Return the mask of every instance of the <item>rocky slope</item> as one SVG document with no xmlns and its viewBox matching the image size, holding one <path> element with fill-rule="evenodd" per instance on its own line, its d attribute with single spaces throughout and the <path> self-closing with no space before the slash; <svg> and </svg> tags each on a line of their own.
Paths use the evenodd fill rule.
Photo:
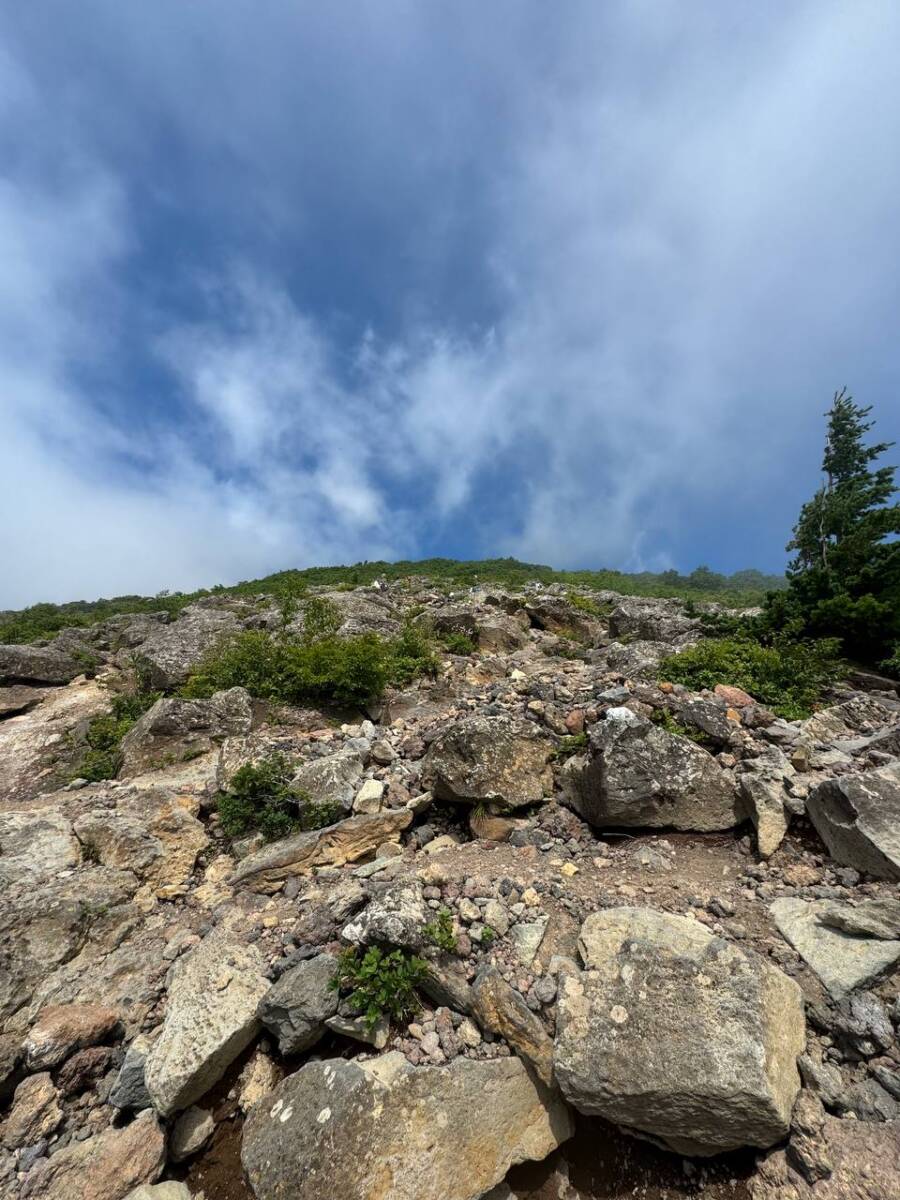
<svg viewBox="0 0 900 1200">
<path fill-rule="evenodd" d="M 900 1194 L 900 700 L 894 690 L 837 689 L 829 706 L 802 723 L 781 720 L 733 686 L 698 695 L 656 679 L 658 662 L 700 635 L 679 603 L 594 594 L 586 607 L 556 588 L 450 594 L 419 580 L 333 594 L 345 633 L 395 634 L 407 618 L 474 643 L 472 654 L 443 654 L 437 676 L 388 694 L 367 713 L 341 714 L 262 703 L 236 688 L 207 700 L 160 699 L 125 736 L 117 778 L 93 784 L 73 776 L 88 725 L 132 677 L 136 656 L 151 686 L 172 693 L 223 633 L 276 626 L 279 607 L 269 598 L 208 598 L 181 613 L 121 617 L 61 634 L 47 645 L 0 648 L 0 1193 L 46 1200 L 249 1200 L 435 1200 L 663 1196 L 887 1200 Z M 224 837 L 215 803 L 241 766 L 280 752 L 308 796 L 337 807 L 337 822 L 274 841 Z M 388 945 L 415 952 L 429 963 L 419 1010 L 401 1023 L 365 1022 L 330 984 L 344 948 Z"/>
</svg>

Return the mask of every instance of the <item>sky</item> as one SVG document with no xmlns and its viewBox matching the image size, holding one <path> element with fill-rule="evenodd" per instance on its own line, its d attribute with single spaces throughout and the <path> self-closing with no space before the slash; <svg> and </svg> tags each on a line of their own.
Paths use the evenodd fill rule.
<svg viewBox="0 0 900 1200">
<path fill-rule="evenodd" d="M 489 0 L 346 0 L 329 6 L 305 0 L 37 0 L 0 6 L 0 607 L 229 583 L 289 567 L 373 559 L 512 556 L 565 568 L 780 570 L 799 505 L 818 487 L 825 410 L 841 385 L 874 410 L 881 438 L 900 437 L 900 6 L 891 0 L 723 5 L 717 0 Z"/>
</svg>

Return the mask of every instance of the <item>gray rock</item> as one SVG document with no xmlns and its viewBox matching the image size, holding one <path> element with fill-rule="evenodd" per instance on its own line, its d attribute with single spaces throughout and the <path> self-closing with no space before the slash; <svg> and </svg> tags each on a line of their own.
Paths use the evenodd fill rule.
<svg viewBox="0 0 900 1200">
<path fill-rule="evenodd" d="M 529 966 L 533 963 L 541 944 L 550 918 L 545 915 L 531 922 L 519 922 L 511 928 L 509 935 L 516 953 L 523 965 Z"/>
<path fill-rule="evenodd" d="M 131 776 L 190 759 L 213 748 L 215 742 L 229 736 L 249 733 L 252 722 L 252 703 L 248 692 L 243 687 L 216 693 L 209 700 L 197 699 L 161 698 L 139 719 L 123 740 L 121 776 Z"/>
<path fill-rule="evenodd" d="M 512 1164 L 544 1158 L 572 1133 L 571 1119 L 562 1102 L 533 1081 L 519 1059 L 480 1061 L 458 1058 L 446 1067 L 411 1067 L 401 1053 L 393 1052 L 363 1063 L 334 1060 L 308 1064 L 281 1084 L 249 1114 L 244 1130 L 242 1162 L 257 1200 L 273 1200 L 302 1195 L 305 1200 L 332 1200 L 336 1197 L 365 1197 L 369 1200 L 476 1200 L 503 1179 Z"/>
<path fill-rule="evenodd" d="M 774 746 L 769 746 L 756 758 L 743 761 L 739 784 L 746 808 L 757 830 L 757 844 L 760 856 L 766 858 L 770 857 L 782 842 L 788 827 L 790 816 L 785 785 L 797 773 L 781 750 Z"/>
<path fill-rule="evenodd" d="M 357 946 L 385 943 L 414 950 L 421 949 L 425 943 L 424 928 L 433 916 L 424 899 L 420 882 L 412 881 L 392 887 L 380 897 L 374 900 L 342 930 L 341 937 L 347 943 Z"/>
<path fill-rule="evenodd" d="M 683 1154 L 706 1156 L 743 1146 L 768 1147 L 785 1136 L 800 1082 L 795 1061 L 806 1045 L 801 993 L 796 984 L 767 962 L 715 936 L 697 921 L 645 909 L 619 908 L 595 913 L 583 924 L 579 946 L 586 970 L 560 976 L 555 1061 L 556 1077 L 566 1099 L 581 1112 L 595 1114 Z"/>
<path fill-rule="evenodd" d="M 325 1021 L 337 1012 L 338 992 L 330 986 L 338 965 L 337 959 L 331 955 L 321 954 L 300 963 L 286 972 L 261 1000 L 257 1011 L 262 1024 L 277 1037 L 280 1052 L 286 1055 L 299 1054 L 313 1047 L 325 1033 Z"/>
<path fill-rule="evenodd" d="M 830 1031 L 848 1058 L 859 1060 L 871 1058 L 884 1053 L 890 1048 L 894 1040 L 894 1032 L 886 1010 L 877 997 L 871 993 L 862 992 L 846 996 L 839 1002 L 829 1023 Z"/>
<path fill-rule="evenodd" d="M 900 958 L 900 940 L 892 941 L 855 935 L 822 922 L 822 914 L 833 920 L 836 906 L 832 901 L 805 901 L 798 898 L 782 898 L 770 904 L 770 911 L 778 929 L 820 979 L 830 994 L 838 1000 L 855 989 L 867 986 L 887 973 Z"/>
<path fill-rule="evenodd" d="M 818 915 L 819 922 L 854 935 L 889 940 L 900 940 L 900 900 L 884 897 L 864 899 L 853 906 L 835 903 L 825 905 Z"/>
<path fill-rule="evenodd" d="M 194 950 L 177 961 L 173 967 L 165 1019 L 161 1034 L 151 1049 L 146 1062 L 145 1083 L 157 1111 L 166 1116 L 179 1111 L 203 1096 L 221 1077 L 225 1070 L 253 1039 L 260 1028 L 256 1008 L 270 986 L 264 975 L 266 964 L 258 949 L 217 928 Z"/>
<path fill-rule="evenodd" d="M 30 811 L 26 810 L 0 813 L 0 883 L 8 887 L 14 884 L 36 885 L 52 878 L 59 872 L 73 868 L 81 862 L 81 848 L 69 820 L 57 809 L 48 807 Z"/>
<path fill-rule="evenodd" d="M 547 762 L 553 747 L 548 736 L 530 722 L 503 715 L 474 715 L 455 722 L 433 741 L 425 756 L 423 774 L 438 799 L 471 804 L 490 803 L 514 809 L 541 801 L 552 787 L 552 774 Z"/>
<path fill-rule="evenodd" d="M 312 760 L 299 768 L 294 777 L 293 784 L 307 793 L 315 803 L 338 803 L 348 812 L 351 808 L 364 768 L 363 758 L 358 750 L 351 747 L 342 749 L 333 754 Z"/>
<path fill-rule="evenodd" d="M 734 784 L 708 752 L 685 737 L 670 734 L 648 721 L 638 718 L 632 721 L 606 720 L 595 725 L 590 734 L 588 757 L 580 786 L 569 801 L 581 817 L 597 827 L 652 827 L 704 831 L 731 828 L 744 818 L 743 807 Z"/>
<path fill-rule="evenodd" d="M 109 1103 L 116 1108 L 137 1110 L 152 1107 L 152 1100 L 145 1084 L 145 1074 L 146 1060 L 149 1049 L 149 1040 L 143 1035 L 138 1035 L 129 1046 L 109 1096 Z"/>
<path fill-rule="evenodd" d="M 211 1138 L 215 1130 L 215 1122 L 210 1111 L 192 1105 L 179 1115 L 170 1132 L 168 1145 L 169 1157 L 176 1162 L 183 1161 L 199 1152 Z"/>
<path fill-rule="evenodd" d="M 227 610 L 192 605 L 186 608 L 173 623 L 155 627 L 140 648 L 140 656 L 149 668 L 149 682 L 152 689 L 171 690 L 183 684 L 192 670 L 209 650 L 219 642 L 240 630 L 240 623 L 233 613 Z"/>
<path fill-rule="evenodd" d="M 333 1032 L 371 1046 L 378 1050 L 384 1049 L 387 1044 L 390 1034 L 390 1022 L 386 1016 L 381 1016 L 372 1024 L 362 1016 L 347 1016 L 340 1013 L 328 1018 L 326 1022 L 327 1028 Z"/>
<path fill-rule="evenodd" d="M 833 858 L 838 862 L 883 879 L 900 880 L 900 762 L 894 762 L 875 770 L 826 780 L 812 789 L 807 800 L 808 814 Z"/>
<path fill-rule="evenodd" d="M 167 1181 L 162 1183 L 143 1185 L 128 1193 L 124 1200 L 193 1200 L 188 1188 L 184 1183 L 173 1181 Z"/>
<path fill-rule="evenodd" d="M 699 620 L 685 615 L 678 601 L 623 597 L 609 616 L 609 632 L 612 637 L 620 638 L 624 635 L 632 635 L 642 640 L 681 644 L 687 641 L 694 640 L 699 636 Z"/>
<path fill-rule="evenodd" d="M 84 665 L 51 645 L 45 647 L 28 644 L 0 645 L 0 683 L 61 685 L 69 682 L 85 671 Z"/>
</svg>

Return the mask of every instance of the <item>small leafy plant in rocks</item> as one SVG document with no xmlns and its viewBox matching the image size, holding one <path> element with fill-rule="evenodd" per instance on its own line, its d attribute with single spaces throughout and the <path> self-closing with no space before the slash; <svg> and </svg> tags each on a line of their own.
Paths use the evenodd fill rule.
<svg viewBox="0 0 900 1200">
<path fill-rule="evenodd" d="M 341 955 L 338 968 L 329 985 L 335 990 L 348 993 L 347 1000 L 351 1008 L 362 1016 L 368 1028 L 372 1029 L 383 1016 L 396 1023 L 407 1019 L 422 1007 L 416 990 L 424 981 L 428 972 L 427 962 L 405 948 L 372 946 L 362 950 L 350 948 Z"/>
</svg>

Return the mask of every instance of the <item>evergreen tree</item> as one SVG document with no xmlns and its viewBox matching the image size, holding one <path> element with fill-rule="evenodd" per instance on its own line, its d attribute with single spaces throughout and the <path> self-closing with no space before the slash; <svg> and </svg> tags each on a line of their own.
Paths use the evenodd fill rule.
<svg viewBox="0 0 900 1200">
<path fill-rule="evenodd" d="M 890 502 L 898 490 L 894 482 L 895 467 L 874 465 L 893 443 L 864 444 L 864 437 L 874 424 L 866 419 L 872 408 L 857 405 L 844 388 L 836 394 L 828 414 L 828 430 L 823 462 L 824 482 L 813 498 L 804 504 L 787 549 L 796 553 L 788 569 L 789 591 L 784 598 L 770 597 L 769 612 L 792 620 L 798 632 L 842 637 L 847 653 L 874 662 L 888 658 L 900 636 L 900 524 L 900 504 Z"/>
</svg>

